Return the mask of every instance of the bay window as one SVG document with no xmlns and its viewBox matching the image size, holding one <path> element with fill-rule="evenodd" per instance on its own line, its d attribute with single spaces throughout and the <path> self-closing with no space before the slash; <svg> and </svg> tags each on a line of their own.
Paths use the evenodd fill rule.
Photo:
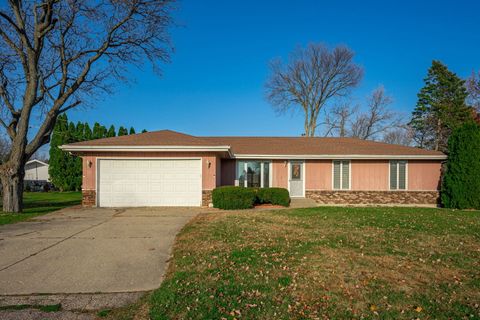
<svg viewBox="0 0 480 320">
<path fill-rule="evenodd" d="M 249 187 L 266 188 L 270 186 L 270 162 L 260 161 L 255 161 L 249 160 L 247 161 L 237 161 L 236 180 L 236 185 L 244 187 Z"/>
</svg>

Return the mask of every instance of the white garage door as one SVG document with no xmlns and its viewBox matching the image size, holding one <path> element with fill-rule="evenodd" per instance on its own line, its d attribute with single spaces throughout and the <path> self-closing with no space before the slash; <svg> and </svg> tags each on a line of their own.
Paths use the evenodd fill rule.
<svg viewBox="0 0 480 320">
<path fill-rule="evenodd" d="M 100 207 L 124 207 L 147 206 L 201 206 L 201 160 L 197 159 L 128 159 L 101 159 L 98 163 L 97 175 L 98 183 L 98 202 Z"/>
</svg>

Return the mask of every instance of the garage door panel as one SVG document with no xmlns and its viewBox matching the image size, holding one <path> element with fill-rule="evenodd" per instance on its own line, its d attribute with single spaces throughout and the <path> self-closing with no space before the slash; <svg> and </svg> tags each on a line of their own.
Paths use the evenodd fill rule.
<svg viewBox="0 0 480 320">
<path fill-rule="evenodd" d="M 201 160 L 187 159 L 148 159 L 143 160 L 111 159 L 100 159 L 98 169 L 98 189 L 99 205 L 108 207 L 137 206 L 199 206 L 201 202 Z"/>
</svg>

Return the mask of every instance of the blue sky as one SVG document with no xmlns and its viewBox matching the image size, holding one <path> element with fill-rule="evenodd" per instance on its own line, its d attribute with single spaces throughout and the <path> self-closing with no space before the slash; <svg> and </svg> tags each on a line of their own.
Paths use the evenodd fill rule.
<svg viewBox="0 0 480 320">
<path fill-rule="evenodd" d="M 74 120 L 129 126 L 150 131 L 168 128 L 196 135 L 298 135 L 302 133 L 302 118 L 301 114 L 277 116 L 265 98 L 264 84 L 268 74 L 268 62 L 275 57 L 285 57 L 297 46 L 304 46 L 310 42 L 323 42 L 331 46 L 345 44 L 356 52 L 355 61 L 365 68 L 365 76 L 361 84 L 352 94 L 353 103 L 362 103 L 366 97 L 377 85 L 382 84 L 394 99 L 393 108 L 409 115 L 416 102 L 416 95 L 432 59 L 439 59 L 460 76 L 466 77 L 474 70 L 480 70 L 480 1 L 301 1 L 210 1 L 184 0 L 179 2 L 175 17 L 179 26 L 172 28 L 171 36 L 175 49 L 170 64 L 163 66 L 163 77 L 157 77 L 148 67 L 132 72 L 135 82 L 129 85 L 119 84 L 114 94 L 99 99 L 93 108 L 70 112 L 69 117 Z"/>
</svg>

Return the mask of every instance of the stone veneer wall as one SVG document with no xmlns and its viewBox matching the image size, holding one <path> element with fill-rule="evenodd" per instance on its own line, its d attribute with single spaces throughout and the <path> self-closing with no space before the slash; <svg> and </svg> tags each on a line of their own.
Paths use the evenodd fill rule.
<svg viewBox="0 0 480 320">
<path fill-rule="evenodd" d="M 439 191 L 347 191 L 311 190 L 306 190 L 306 197 L 312 199 L 321 204 L 380 204 L 384 205 L 393 204 L 434 205 L 439 204 Z"/>
<path fill-rule="evenodd" d="M 202 190 L 202 206 L 209 206 L 212 202 L 212 190 Z"/>
<path fill-rule="evenodd" d="M 96 191 L 94 190 L 82 190 L 82 205 L 86 207 L 91 207 L 96 205 Z"/>
</svg>

